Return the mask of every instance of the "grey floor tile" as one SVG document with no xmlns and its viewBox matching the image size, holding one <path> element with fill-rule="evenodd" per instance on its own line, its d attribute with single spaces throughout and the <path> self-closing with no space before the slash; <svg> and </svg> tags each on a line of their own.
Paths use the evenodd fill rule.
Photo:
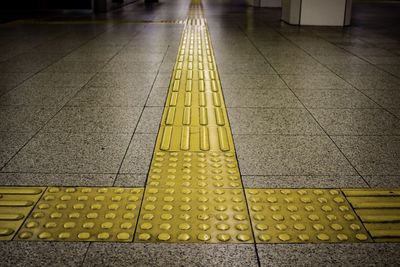
<svg viewBox="0 0 400 267">
<path fill-rule="evenodd" d="M 145 187 L 146 182 L 147 174 L 118 174 L 114 184 L 114 186 L 133 187 Z"/>
<path fill-rule="evenodd" d="M 351 86 L 342 79 L 333 74 L 309 74 L 305 75 L 282 75 L 282 77 L 290 88 L 295 89 L 340 89 L 351 88 Z"/>
<path fill-rule="evenodd" d="M 42 72 L 33 76 L 24 82 L 23 84 L 27 86 L 35 86 L 33 87 L 42 86 L 65 87 L 80 87 L 86 84 L 93 75 L 88 73 L 48 73 Z"/>
<path fill-rule="evenodd" d="M 36 132 L 57 112 L 58 108 L 51 107 L 33 106 L 0 106 L 0 131 L 21 132 Z"/>
<path fill-rule="evenodd" d="M 99 106 L 138 107 L 144 106 L 150 90 L 149 86 L 143 88 L 141 87 L 136 88 L 134 87 L 117 87 L 113 86 L 105 87 L 99 87 L 87 86 L 80 91 L 68 104 L 70 106 Z"/>
<path fill-rule="evenodd" d="M 97 73 L 87 85 L 97 87 L 117 87 L 132 88 L 130 87 L 138 88 L 142 88 L 148 90 L 150 89 L 153 83 L 154 79 L 156 75 L 155 73 Z"/>
<path fill-rule="evenodd" d="M 28 133 L 24 133 L 4 132 L 0 132 L 0 169 L 7 163 L 7 161 L 11 159 L 14 154 L 18 152 L 19 149 L 23 147 L 24 144 L 28 141 L 32 134 Z"/>
<path fill-rule="evenodd" d="M 323 90 L 303 89 L 294 89 L 294 93 L 307 108 L 378 108 L 380 107 L 367 97 L 361 93 L 354 89 Z"/>
<path fill-rule="evenodd" d="M 165 104 L 166 99 L 167 97 L 168 87 L 166 86 L 164 87 L 153 87 L 147 100 L 146 105 L 147 106 L 163 107 Z"/>
<path fill-rule="evenodd" d="M 390 109 L 390 113 L 391 112 L 400 119 L 400 109 Z"/>
<path fill-rule="evenodd" d="M 131 51 L 121 50 L 112 60 L 113 62 L 122 61 L 120 62 L 127 61 L 125 62 L 144 61 L 157 62 L 161 63 L 162 60 L 165 54 L 165 52 L 146 52 L 140 53 L 140 51 Z"/>
<path fill-rule="evenodd" d="M 89 107 L 82 106 L 78 107 L 64 107 L 43 129 L 44 132 L 64 132 L 86 133 L 84 132 L 93 133 L 133 133 L 143 108 L 139 107 Z"/>
<path fill-rule="evenodd" d="M 32 75 L 34 74 L 32 73 L 0 73 L 0 95 L 4 94 L 5 93 L 24 81 L 25 80 Z"/>
<path fill-rule="evenodd" d="M 332 58 L 338 58 L 342 59 L 339 61 L 343 61 L 342 58 L 345 57 L 355 57 L 343 49 L 336 46 L 330 46 L 329 44 L 325 46 L 316 46 L 304 47 L 305 52 L 306 51 L 313 56 L 317 58 L 322 58 L 323 60 L 321 61 L 332 61 Z"/>
<path fill-rule="evenodd" d="M 301 136 L 253 135 L 234 135 L 234 139 L 241 171 L 242 175 L 250 176 L 253 175 L 335 175 L 356 175 L 355 171 L 329 138 L 325 136 Z"/>
<path fill-rule="evenodd" d="M 392 56 L 394 55 L 384 49 L 372 47 L 347 47 L 345 49 L 359 56 Z"/>
<path fill-rule="evenodd" d="M 380 68 L 383 69 L 388 72 L 400 78 L 400 62 L 399 64 L 385 65 L 376 65 Z"/>
<path fill-rule="evenodd" d="M 384 176 L 364 176 L 364 178 L 368 183 L 371 186 L 369 187 L 378 188 L 400 188 L 400 177 L 399 175 L 395 176 L 386 175 Z"/>
<path fill-rule="evenodd" d="M 310 109 L 310 111 L 318 122 L 325 130 L 330 135 L 400 135 L 400 120 L 393 116 L 393 115 L 382 109 Z"/>
<path fill-rule="evenodd" d="M 61 60 L 51 65 L 44 70 L 44 72 L 57 73 L 95 73 L 101 71 L 105 65 L 106 61 L 77 61 Z"/>
<path fill-rule="evenodd" d="M 277 53 L 271 54 L 262 49 L 261 50 L 266 57 L 267 61 L 272 65 L 283 65 L 293 63 L 291 64 L 295 64 L 317 65 L 319 62 L 312 57 L 304 52 L 300 52 L 285 54 L 279 54 Z"/>
<path fill-rule="evenodd" d="M 332 136 L 334 141 L 361 175 L 365 176 L 370 175 L 398 175 L 400 172 L 400 136 Z"/>
<path fill-rule="evenodd" d="M 392 55 L 393 56 L 365 56 L 363 57 L 364 59 L 372 64 L 392 64 L 396 65 L 400 64 L 400 56 L 396 56 Z"/>
<path fill-rule="evenodd" d="M 9 59 L 3 62 L 0 66 L 0 72 L 4 73 L 21 72 L 29 72 L 34 73 L 39 71 L 45 68 L 58 60 L 62 57 L 62 54 L 53 54 L 43 53 L 31 52 L 27 52 L 16 56 Z"/>
<path fill-rule="evenodd" d="M 110 266 L 218 266 L 258 266 L 254 245 L 238 244 L 240 245 L 230 244 L 232 245 L 224 244 L 219 245 L 207 244 L 154 244 L 132 243 L 94 243 L 90 245 L 87 255 L 85 259 L 84 266 L 97 266 L 101 265 Z"/>
<path fill-rule="evenodd" d="M 0 256 L 2 260 L 1 266 L 72 266 L 77 266 L 82 264 L 87 250 L 89 246 L 89 242 L 37 242 L 15 241 L 10 242 L 0 242 Z"/>
<path fill-rule="evenodd" d="M 172 71 L 169 73 L 158 73 L 158 74 L 155 80 L 153 88 L 157 88 L 160 87 L 165 88 L 169 86 L 172 76 Z"/>
<path fill-rule="evenodd" d="M 325 135 L 325 134 L 306 109 L 278 109 L 256 108 L 228 108 L 228 114 L 231 124 L 233 134 L 272 134 L 295 135 Z"/>
<path fill-rule="evenodd" d="M 380 75 L 385 75 L 384 71 L 381 70 L 375 66 L 370 64 L 364 64 L 360 65 L 354 64 L 335 64 L 331 65 L 327 65 L 328 68 L 340 76 L 345 75 L 343 76 L 350 75 L 356 75 L 354 76 L 361 75 L 359 76 L 366 75 L 364 76 L 373 75 L 375 76 Z"/>
<path fill-rule="evenodd" d="M 101 52 L 79 51 L 75 50 L 63 58 L 62 60 L 67 61 L 82 61 L 87 62 L 91 61 L 95 62 L 100 61 L 107 61 L 111 59 L 117 52 L 115 51 L 106 52 L 106 51 Z"/>
<path fill-rule="evenodd" d="M 156 134 L 158 133 L 161 121 L 164 108 L 162 107 L 145 107 L 143 111 L 143 113 L 138 123 L 137 129 L 136 129 L 135 133 L 149 133 Z"/>
<path fill-rule="evenodd" d="M 223 88 L 231 88 L 235 89 L 236 88 L 241 89 L 248 88 L 257 89 L 255 88 L 269 89 L 288 88 L 278 75 L 256 75 L 234 74 L 220 74 L 221 82 Z"/>
<path fill-rule="evenodd" d="M 103 72 L 116 73 L 156 73 L 159 68 L 160 64 L 159 62 L 149 62 L 127 61 L 112 61 L 108 63 L 107 63 L 101 71 Z"/>
<path fill-rule="evenodd" d="M 96 174 L 68 173 L 70 174 L 62 173 L 0 173 L 0 185 L 23 186 L 112 186 L 115 178 L 117 174 Z"/>
<path fill-rule="evenodd" d="M 132 173 L 148 173 L 149 168 L 152 157 L 156 139 L 156 134 L 135 134 L 129 147 L 129 149 L 124 159 L 120 172 L 121 174 Z"/>
<path fill-rule="evenodd" d="M 43 173 L 117 173 L 125 152 L 128 146 L 131 134 L 102 134 L 86 133 L 82 134 L 57 132 L 58 133 L 42 133 L 37 135 L 3 168 L 2 172 L 20 172 Z"/>
<path fill-rule="evenodd" d="M 303 106 L 292 92 L 288 89 L 283 88 L 279 89 L 238 89 L 224 88 L 224 93 L 225 103 L 227 107 L 256 107 L 279 108 L 302 108 Z"/>
<path fill-rule="evenodd" d="M 17 87 L 0 97 L 0 105 L 28 105 L 45 106 L 60 107 L 66 103 L 79 89 L 79 87 L 64 87 L 42 86 L 30 86 L 22 85 Z"/>
<path fill-rule="evenodd" d="M 286 63 L 282 64 L 274 63 L 276 64 L 272 64 L 273 68 L 275 69 L 278 74 L 298 74 L 303 75 L 301 74 L 321 73 L 328 73 L 332 72 L 329 69 L 318 63 L 310 64 L 300 64 Z"/>
<path fill-rule="evenodd" d="M 245 188 L 353 188 L 368 187 L 368 185 L 361 176 L 335 175 L 326 176 L 322 175 L 318 176 L 311 176 L 295 175 L 293 176 L 242 176 L 242 180 Z"/>
<path fill-rule="evenodd" d="M 263 60 L 262 61 L 256 60 L 258 61 L 255 60 L 248 62 L 237 62 L 233 61 L 225 62 L 224 61 L 219 63 L 218 65 L 218 69 L 219 73 L 230 74 L 255 74 L 259 75 L 276 74 L 275 72 L 270 65 Z"/>
<path fill-rule="evenodd" d="M 400 255 L 400 245 L 387 243 L 378 244 L 370 243 L 361 244 L 357 243 L 351 244 L 276 244 L 272 245 L 264 244 L 257 245 L 258 254 L 261 262 L 261 266 L 301 266 L 305 265 L 310 266 L 393 266 L 398 266 L 398 259 Z"/>
<path fill-rule="evenodd" d="M 349 55 L 339 56 L 324 56 L 318 55 L 314 57 L 321 63 L 324 64 L 349 64 L 347 65 L 356 64 L 368 64 L 368 62 L 358 57 L 347 54 Z"/>
<path fill-rule="evenodd" d="M 380 90 L 383 89 L 396 89 L 396 90 L 400 88 L 400 79 L 387 75 L 380 75 L 372 76 L 374 75 L 364 76 L 347 75 L 342 77 L 349 83 L 355 87 L 361 90 L 368 89 Z"/>
<path fill-rule="evenodd" d="M 159 74 L 171 74 L 173 73 L 173 69 L 175 65 L 175 60 L 169 60 L 171 61 L 164 60 L 159 67 L 158 72 L 159 70 Z"/>
<path fill-rule="evenodd" d="M 400 90 L 363 90 L 363 92 L 373 100 L 384 107 L 384 108 L 395 109 L 400 107 Z"/>
</svg>

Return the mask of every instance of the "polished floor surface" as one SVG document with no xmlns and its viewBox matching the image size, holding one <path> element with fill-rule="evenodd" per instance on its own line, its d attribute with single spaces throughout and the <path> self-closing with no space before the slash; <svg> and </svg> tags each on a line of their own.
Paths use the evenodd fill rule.
<svg viewBox="0 0 400 267">
<path fill-rule="evenodd" d="M 218 128 L 222 117 L 227 123 L 226 142 L 219 143 L 221 150 L 231 150 L 236 154 L 241 175 L 240 194 L 255 192 L 260 188 L 318 189 L 347 188 L 400 188 L 400 75 L 399 4 L 355 3 L 353 27 L 343 28 L 301 27 L 290 26 L 279 21 L 280 10 L 247 8 L 240 2 L 203 0 L 203 9 L 209 32 L 198 37 L 203 45 L 209 34 L 218 73 L 209 75 L 218 75 L 223 92 L 224 105 L 210 130 Z M 0 139 L 0 186 L 37 186 L 112 187 L 147 188 L 146 196 L 156 181 L 147 178 L 161 152 L 166 145 L 161 139 L 156 144 L 157 134 L 169 136 L 163 113 L 170 109 L 173 84 L 169 87 L 172 73 L 176 77 L 177 56 L 182 49 L 181 40 L 189 10 L 190 1 L 167 1 L 147 8 L 140 2 L 96 17 L 86 15 L 22 20 L 0 25 Z M 392 243 L 260 244 L 215 244 L 144 242 L 125 243 L 101 242 L 46 242 L 12 241 L 0 243 L 3 265 L 106 265 L 235 265 L 240 266 L 297 265 L 398 265 L 400 245 Z M 151 237 L 145 230 L 134 239 Z M 208 54 L 207 41 L 202 52 Z M 169 160 L 180 155 L 168 154 Z M 158 235 L 161 242 L 167 235 Z M 211 153 L 211 161 L 218 157 Z M 248 239 L 244 234 L 238 239 Z M 200 142 L 199 147 L 208 145 Z"/>
</svg>

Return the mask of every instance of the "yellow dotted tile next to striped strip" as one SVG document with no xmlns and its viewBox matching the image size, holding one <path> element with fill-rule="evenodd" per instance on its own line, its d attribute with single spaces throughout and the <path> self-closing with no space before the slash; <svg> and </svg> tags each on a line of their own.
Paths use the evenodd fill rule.
<svg viewBox="0 0 400 267">
<path fill-rule="evenodd" d="M 87 187 L 49 187 L 44 194 L 29 217 L 25 222 L 15 238 L 21 240 L 74 241 L 116 241 L 121 242 L 132 241 L 140 206 L 143 192 L 143 189 L 137 188 L 127 188 L 109 187 L 105 188 Z"/>
<path fill-rule="evenodd" d="M 349 204 L 340 190 L 334 189 L 246 189 L 246 193 L 254 231 L 257 243 L 298 243 L 347 242 L 370 242 L 371 239 Z"/>
</svg>

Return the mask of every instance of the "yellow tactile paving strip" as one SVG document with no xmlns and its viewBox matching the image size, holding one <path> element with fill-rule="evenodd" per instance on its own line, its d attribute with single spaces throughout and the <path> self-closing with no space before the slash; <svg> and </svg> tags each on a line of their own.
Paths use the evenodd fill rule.
<svg viewBox="0 0 400 267">
<path fill-rule="evenodd" d="M 242 188 L 239 170 L 234 153 L 219 153 L 215 152 L 209 153 L 179 152 L 156 152 L 153 159 L 150 171 L 147 185 L 151 187 L 164 188 L 179 188 L 183 187 L 194 188 Z"/>
<path fill-rule="evenodd" d="M 44 192 L 45 188 L 41 187 L 0 187 L 0 240 L 11 240 L 33 208 L 36 203 Z"/>
<path fill-rule="evenodd" d="M 251 227 L 248 218 L 247 207 L 242 189 L 217 189 L 213 190 L 201 189 L 192 189 L 184 188 L 173 188 L 165 189 L 147 188 L 135 239 L 137 241 L 148 241 L 152 242 L 157 241 L 180 242 L 252 242 L 252 236 Z"/>
<path fill-rule="evenodd" d="M 113 187 L 109 188 L 69 187 L 49 187 L 35 207 L 35 208 L 23 225 L 15 239 L 33 240 L 80 241 L 132 241 L 143 193 L 143 189 L 133 188 L 123 188 Z"/>
<path fill-rule="evenodd" d="M 209 34 L 199 1 L 192 1 L 188 20 L 183 33 L 177 58 L 170 84 L 164 111 L 148 178 L 143 205 L 141 209 L 135 241 L 154 242 L 227 242 L 244 243 L 253 242 L 253 236 L 233 143 L 232 137 L 217 69 Z"/>
<path fill-rule="evenodd" d="M 371 241 L 366 231 L 340 190 L 332 189 L 246 189 L 246 193 L 249 205 L 250 214 L 257 243 L 308 242 L 316 243 L 319 242 L 342 242 L 349 241 L 353 242 L 364 241 Z"/>
<path fill-rule="evenodd" d="M 139 242 L 254 243 L 325 243 L 348 242 L 400 242 L 400 189 L 244 189 L 242 183 L 223 95 L 212 46 L 200 1 L 193 0 L 182 36 L 180 47 L 170 85 L 147 182 L 145 188 L 95 187 L 0 187 L 0 240 L 87 241 Z"/>
<path fill-rule="evenodd" d="M 355 210 L 355 211 L 374 240 L 378 242 L 400 242 L 400 189 L 379 189 L 375 190 L 357 189 L 348 189 L 343 191 L 349 201 Z"/>
</svg>

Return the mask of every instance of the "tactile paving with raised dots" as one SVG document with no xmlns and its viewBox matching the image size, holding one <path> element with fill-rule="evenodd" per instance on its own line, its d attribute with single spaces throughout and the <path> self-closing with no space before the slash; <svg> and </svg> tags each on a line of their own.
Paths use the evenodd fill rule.
<svg viewBox="0 0 400 267">
<path fill-rule="evenodd" d="M 330 189 L 246 189 L 247 200 L 256 241 L 258 243 L 304 243 L 309 242 L 313 243 L 330 242 L 368 242 L 372 241 L 368 234 L 340 190 Z"/>
<path fill-rule="evenodd" d="M 251 227 L 246 204 L 244 194 L 242 189 L 217 189 L 213 190 L 184 188 L 171 188 L 165 189 L 151 188 L 147 188 L 145 195 L 135 236 L 135 241 L 160 242 L 207 242 L 211 243 L 222 242 L 248 243 L 253 241 Z"/>
<path fill-rule="evenodd" d="M 0 240 L 11 240 L 35 205 L 41 196 L 45 189 L 41 187 L 0 187 Z"/>
<path fill-rule="evenodd" d="M 125 188 L 109 187 L 105 188 L 93 187 L 49 187 L 46 191 L 41 199 L 37 204 L 29 217 L 25 222 L 15 238 L 26 240 L 47 240 L 70 241 L 132 241 L 140 206 L 143 192 L 143 189 L 135 188 Z"/>
<path fill-rule="evenodd" d="M 372 237 L 377 242 L 400 242 L 400 189 L 347 189 L 343 191 L 347 199 L 353 207 L 355 211 Z"/>
<path fill-rule="evenodd" d="M 151 187 L 166 188 L 182 187 L 203 188 L 242 188 L 239 170 L 235 154 L 230 152 L 226 153 L 215 152 L 211 153 L 181 152 L 156 152 L 152 161 L 147 184 Z"/>
</svg>

